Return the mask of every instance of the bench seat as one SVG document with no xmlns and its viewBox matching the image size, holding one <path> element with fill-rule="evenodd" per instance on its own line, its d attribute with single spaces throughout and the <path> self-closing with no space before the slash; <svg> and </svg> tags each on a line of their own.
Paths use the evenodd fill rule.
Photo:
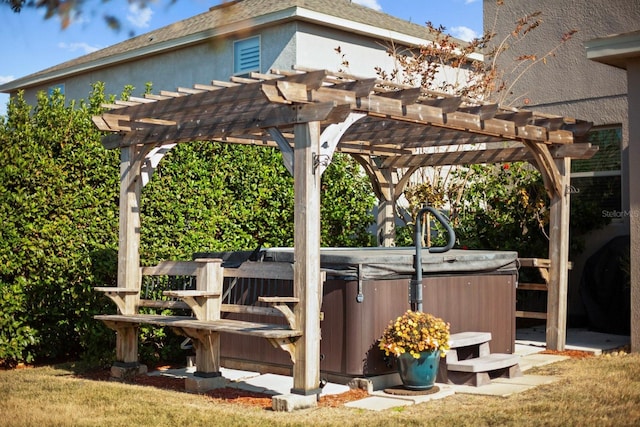
<svg viewBox="0 0 640 427">
<path fill-rule="evenodd" d="M 270 324 L 227 319 L 212 320 L 204 321 L 185 316 L 176 316 L 141 314 L 134 315 L 98 315 L 94 316 L 95 319 L 100 320 L 106 323 L 116 324 L 146 324 L 199 331 L 219 332 L 260 337 L 270 339 L 278 339 L 293 338 L 302 336 L 302 330 L 292 329 L 287 325 L 283 324 Z"/>
</svg>

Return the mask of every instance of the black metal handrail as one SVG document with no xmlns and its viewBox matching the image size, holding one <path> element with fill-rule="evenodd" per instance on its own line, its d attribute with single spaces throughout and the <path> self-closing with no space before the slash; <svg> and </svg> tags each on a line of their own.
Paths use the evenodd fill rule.
<svg viewBox="0 0 640 427">
<path fill-rule="evenodd" d="M 415 279 L 411 281 L 410 300 L 413 309 L 417 311 L 422 311 L 422 216 L 427 212 L 433 214 L 437 221 L 441 223 L 446 229 L 448 236 L 448 241 L 446 245 L 442 247 L 429 247 L 428 250 L 431 253 L 443 253 L 448 251 L 453 248 L 456 239 L 454 230 L 450 225 L 448 221 L 441 213 L 431 206 L 425 206 L 418 211 L 415 224 L 414 241 L 416 252 L 414 261 L 415 273 Z"/>
</svg>

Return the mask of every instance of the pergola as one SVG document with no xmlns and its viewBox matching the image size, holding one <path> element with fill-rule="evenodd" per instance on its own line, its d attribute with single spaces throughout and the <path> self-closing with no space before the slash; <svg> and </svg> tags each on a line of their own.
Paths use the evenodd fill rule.
<svg viewBox="0 0 640 427">
<path fill-rule="evenodd" d="M 320 178 L 336 151 L 350 154 L 362 165 L 370 178 L 379 201 L 378 227 L 385 245 L 391 245 L 393 237 L 393 205 L 413 172 L 423 166 L 460 165 L 529 161 L 539 169 L 551 200 L 549 258 L 551 262 L 548 292 L 547 347 L 561 351 L 565 347 L 569 235 L 569 176 L 571 159 L 590 158 L 598 148 L 576 141 L 592 127 L 590 122 L 507 108 L 416 88 L 324 70 L 295 69 L 291 71 L 272 70 L 270 74 L 252 74 L 250 78 L 233 77 L 229 82 L 214 81 L 206 84 L 118 102 L 93 120 L 100 130 L 112 132 L 103 139 L 105 148 L 121 150 L 121 173 L 118 272 L 118 287 L 140 290 L 139 215 L 140 192 L 164 154 L 178 143 L 204 140 L 280 147 L 287 169 L 294 175 L 294 289 L 299 299 L 295 315 L 304 335 L 296 342 L 296 359 L 293 370 L 294 390 L 317 390 L 319 378 L 321 284 L 320 253 Z M 391 179 L 397 169 L 404 172 L 399 183 Z"/>
</svg>

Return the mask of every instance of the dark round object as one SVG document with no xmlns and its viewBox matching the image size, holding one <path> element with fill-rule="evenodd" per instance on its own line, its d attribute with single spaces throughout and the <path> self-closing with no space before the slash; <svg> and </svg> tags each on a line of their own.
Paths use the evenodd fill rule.
<svg viewBox="0 0 640 427">
<path fill-rule="evenodd" d="M 429 389 L 423 390 L 414 390 L 405 388 L 402 384 L 398 386 L 384 389 L 385 393 L 394 395 L 403 396 L 417 396 L 434 394 L 440 391 L 439 386 L 435 385 Z"/>
</svg>

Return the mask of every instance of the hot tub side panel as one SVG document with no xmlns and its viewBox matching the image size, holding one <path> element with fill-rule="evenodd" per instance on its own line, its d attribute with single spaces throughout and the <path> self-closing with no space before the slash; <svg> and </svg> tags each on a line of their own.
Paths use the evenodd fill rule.
<svg viewBox="0 0 640 427">
<path fill-rule="evenodd" d="M 468 331 L 481 332 L 492 332 L 492 338 L 490 345 L 492 353 L 513 353 L 515 349 L 515 289 L 515 274 L 489 274 L 485 275 L 427 277 L 423 281 L 423 311 L 432 313 L 450 323 L 452 333 Z"/>
<path fill-rule="evenodd" d="M 372 376 L 395 372 L 394 361 L 377 348 L 377 341 L 386 326 L 409 308 L 408 293 L 409 279 L 387 280 L 363 280 L 360 287 L 357 280 L 331 279 L 325 282 L 323 292 L 320 351 L 321 355 L 320 367 L 322 372 L 346 377 Z M 513 353 L 515 344 L 515 274 L 501 274 L 432 276 L 423 278 L 423 311 L 432 313 L 450 323 L 452 333 L 467 331 L 491 332 L 493 338 L 491 344 L 492 352 Z M 258 370 L 262 372 L 286 373 L 290 371 L 292 364 L 288 354 L 272 346 L 265 339 L 226 334 L 221 335 L 221 350 L 224 366 Z M 245 314 L 232 314 L 234 318 L 259 321 L 261 319 Z M 358 303 L 359 287 L 364 298 Z M 283 320 L 274 318 L 274 323 Z"/>
<path fill-rule="evenodd" d="M 358 290 L 358 281 L 328 280 L 324 283 L 323 292 L 320 352 L 320 366 L 323 373 L 339 377 L 349 377 L 372 376 L 395 372 L 395 368 L 377 347 L 377 340 L 390 321 L 400 315 L 409 308 L 408 297 L 408 280 L 362 281 L 363 299 L 361 303 L 357 302 Z M 224 366 L 232 368 L 256 370 L 262 372 L 289 373 L 292 363 L 287 353 L 270 345 L 268 341 L 260 338 L 228 334 L 221 334 L 221 354 Z M 230 314 L 229 318 L 253 321 L 265 321 L 258 317 L 247 314 Z M 273 318 L 274 324 L 283 319 Z"/>
<path fill-rule="evenodd" d="M 409 309 L 408 279 L 364 281 L 362 287 L 364 299 L 361 303 L 356 301 L 358 281 L 343 282 L 344 296 L 344 313 L 334 313 L 331 306 L 326 307 L 325 315 L 330 316 L 337 322 L 336 328 L 341 331 L 341 342 L 326 342 L 322 344 L 332 348 L 332 358 L 341 358 L 342 365 L 324 364 L 326 370 L 350 376 L 372 376 L 395 372 L 393 358 L 385 357 L 383 352 L 377 348 L 377 340 L 389 322 Z M 491 332 L 492 340 L 490 344 L 492 352 L 513 353 L 515 345 L 515 274 L 487 274 L 483 275 L 459 275 L 427 277 L 423 279 L 423 311 L 431 313 L 450 323 L 452 333 L 467 331 Z M 340 326 L 339 319 L 344 314 L 344 323 Z M 332 338 L 323 335 L 323 341 Z"/>
<path fill-rule="evenodd" d="M 353 377 L 379 375 L 396 371 L 389 358 L 377 347 L 378 339 L 391 320 L 402 314 L 409 308 L 407 280 L 366 280 L 361 283 L 362 300 L 358 303 L 359 286 L 356 280 L 347 281 L 329 281 L 328 286 L 334 290 L 324 297 L 339 297 L 341 300 L 339 305 L 326 301 L 323 307 L 325 314 L 325 322 L 330 317 L 334 323 L 330 329 L 328 324 L 323 325 L 323 348 L 328 350 L 320 367 L 327 372 Z M 340 306 L 341 312 L 335 309 Z"/>
</svg>

